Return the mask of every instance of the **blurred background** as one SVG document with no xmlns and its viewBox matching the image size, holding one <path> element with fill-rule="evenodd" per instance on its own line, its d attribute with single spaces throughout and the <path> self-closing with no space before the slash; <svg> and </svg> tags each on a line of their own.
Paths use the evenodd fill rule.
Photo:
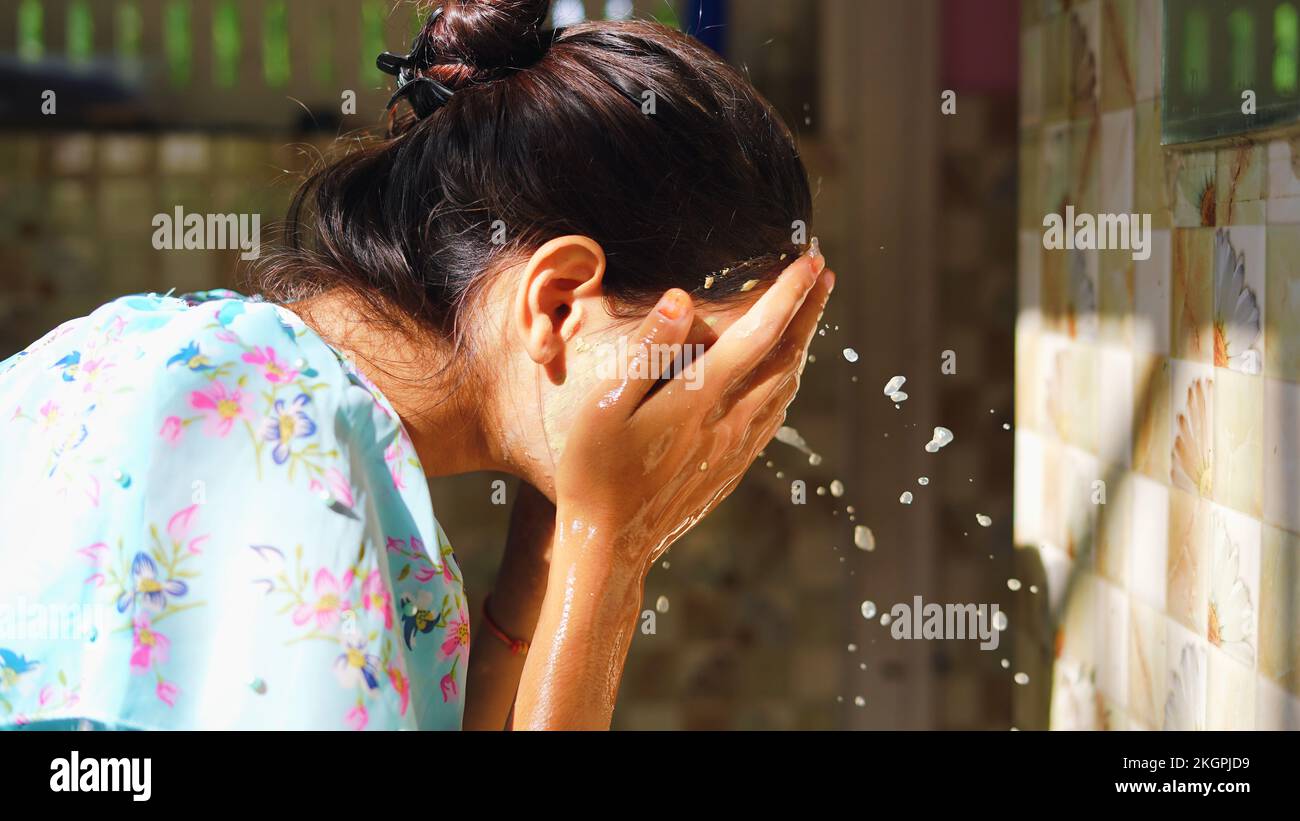
<svg viewBox="0 0 1300 821">
<path fill-rule="evenodd" d="M 1226 126 L 1173 138 L 1161 130 L 1164 17 L 1177 12 L 1186 91 L 1209 94 L 1232 67 L 1250 66 L 1284 104 L 1295 95 L 1297 29 L 1293 3 L 1126 0 L 556 0 L 554 21 L 651 17 L 697 36 L 749 75 L 796 132 L 816 195 L 813 226 L 840 280 L 789 422 L 821 459 L 774 441 L 735 494 L 653 569 L 645 593 L 656 631 L 635 638 L 614 723 L 632 729 L 990 729 L 1296 726 L 1300 691 L 1300 536 L 1300 264 L 1298 235 L 1300 182 L 1284 132 L 1187 150 L 1173 143 L 1221 140 Z M 392 0 L 0 0 L 0 359 L 57 325 L 125 292 L 240 287 L 239 251 L 153 251 L 151 218 L 159 212 L 258 213 L 269 232 L 301 174 L 349 133 L 378 126 L 391 88 L 373 63 L 381 50 L 404 51 L 428 9 Z M 491 587 L 509 511 L 491 503 L 491 475 L 437 482 L 433 504 L 458 553 L 475 608 Z M 1042 216 L 1065 208 L 1154 214 L 1153 259 L 1134 265 L 1126 254 L 1042 250 Z M 994 652 L 973 641 L 894 641 L 879 615 L 918 596 L 928 603 L 997 603 L 1010 622 Z M 1217 288 L 1220 226 L 1259 306 L 1254 336 L 1230 335 L 1260 356 L 1218 361 L 1214 343 L 1236 320 L 1214 314 L 1241 297 Z M 1229 411 L 1206 422 L 1185 398 L 1196 379 Z M 1188 469 L 1212 478 L 1187 486 L 1175 465 L 1183 452 L 1223 455 Z M 893 375 L 906 375 L 908 399 L 897 407 L 880 392 Z M 940 424 L 957 436 L 939 455 L 922 449 Z M 1235 6 L 1248 8 L 1249 27 L 1218 25 Z M 873 530 L 875 550 L 854 546 L 855 526 Z M 42 90 L 57 89 L 57 113 L 41 113 Z M 1209 110 L 1189 97 L 1185 127 Z M 794 481 L 806 483 L 807 504 L 791 501 Z M 1194 426 L 1205 447 L 1178 437 Z"/>
</svg>

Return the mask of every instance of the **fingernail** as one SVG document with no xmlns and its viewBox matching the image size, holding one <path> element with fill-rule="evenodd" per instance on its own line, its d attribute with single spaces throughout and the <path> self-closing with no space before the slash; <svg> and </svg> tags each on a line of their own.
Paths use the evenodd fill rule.
<svg viewBox="0 0 1300 821">
<path fill-rule="evenodd" d="M 659 313 L 669 320 L 677 320 L 684 315 L 689 299 L 688 295 L 679 289 L 672 289 L 664 294 L 659 303 L 658 308 Z"/>
<path fill-rule="evenodd" d="M 816 258 L 821 255 L 819 238 L 815 236 L 811 239 L 807 252 L 808 256 Z"/>
</svg>

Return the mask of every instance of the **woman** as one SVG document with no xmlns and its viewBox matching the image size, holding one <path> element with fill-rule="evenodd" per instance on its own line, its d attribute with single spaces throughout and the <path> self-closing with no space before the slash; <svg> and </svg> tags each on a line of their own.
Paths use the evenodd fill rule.
<svg viewBox="0 0 1300 821">
<path fill-rule="evenodd" d="M 811 209 L 808 185 L 790 134 L 754 89 L 710 52 L 682 35 L 651 23 L 594 23 L 546 33 L 547 0 L 458 0 L 434 12 L 408 56 L 381 55 L 380 66 L 398 76 L 390 134 L 321 169 L 302 186 L 289 215 L 286 248 L 263 272 L 256 299 L 227 292 L 122 298 L 62 327 L 0 366 L 0 567 L 0 595 L 18 627 L 0 641 L 0 719 L 8 725 L 167 728 L 607 728 L 650 564 L 729 493 L 783 419 L 833 279 L 816 247 L 792 242 Z M 469 655 L 469 617 L 454 554 L 431 509 L 425 479 L 484 470 L 506 471 L 523 479 L 504 561 Z M 661 351 L 707 349 L 687 370 L 662 368 Z"/>
</svg>

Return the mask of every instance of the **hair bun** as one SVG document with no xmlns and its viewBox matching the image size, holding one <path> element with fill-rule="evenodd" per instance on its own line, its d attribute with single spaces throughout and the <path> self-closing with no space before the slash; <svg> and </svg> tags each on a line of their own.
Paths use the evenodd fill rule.
<svg viewBox="0 0 1300 821">
<path fill-rule="evenodd" d="M 455 87 L 476 80 L 494 79 L 508 70 L 524 68 L 538 61 L 549 49 L 550 37 L 544 36 L 551 0 L 444 0 L 440 17 L 434 21 L 428 39 L 434 61 L 428 72 Z"/>
</svg>

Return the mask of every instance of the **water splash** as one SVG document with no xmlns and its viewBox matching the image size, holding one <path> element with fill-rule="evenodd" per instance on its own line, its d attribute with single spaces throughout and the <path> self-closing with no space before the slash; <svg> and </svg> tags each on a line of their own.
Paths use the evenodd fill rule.
<svg viewBox="0 0 1300 821">
<path fill-rule="evenodd" d="M 831 482 L 830 487 L 830 492 L 833 497 L 838 498 L 843 497 L 845 490 L 843 483 L 837 479 Z"/>
<path fill-rule="evenodd" d="M 906 382 L 906 377 L 901 375 L 896 375 L 888 381 L 883 390 L 884 395 L 889 396 L 899 392 Z"/>
<path fill-rule="evenodd" d="M 926 452 L 934 453 L 954 441 L 955 437 L 951 430 L 944 427 L 935 427 L 931 441 L 925 447 Z"/>
<path fill-rule="evenodd" d="M 859 354 L 852 348 L 843 348 L 843 355 L 846 360 L 851 363 L 856 363 L 859 359 Z"/>
<path fill-rule="evenodd" d="M 986 528 L 991 526 L 992 522 L 992 518 L 984 514 L 976 514 L 976 519 L 979 525 Z"/>
<path fill-rule="evenodd" d="M 668 597 L 664 595 L 660 595 L 656 601 L 655 608 L 658 613 L 665 614 L 669 611 L 670 603 Z"/>
<path fill-rule="evenodd" d="M 1014 578 L 1010 578 L 1007 582 L 1008 589 L 1014 592 L 1020 590 L 1022 585 L 1019 580 Z"/>
<path fill-rule="evenodd" d="M 870 552 L 875 550 L 875 538 L 871 529 L 865 526 L 860 525 L 855 527 L 854 532 L 854 542 L 855 546 L 864 551 Z"/>
<path fill-rule="evenodd" d="M 861 612 L 864 618 L 868 620 L 874 619 L 877 613 L 877 609 L 875 603 L 869 600 L 861 602 Z"/>
<path fill-rule="evenodd" d="M 908 505 L 912 504 L 913 500 L 913 495 L 910 491 L 906 491 L 899 496 L 899 501 L 901 504 Z"/>
</svg>

